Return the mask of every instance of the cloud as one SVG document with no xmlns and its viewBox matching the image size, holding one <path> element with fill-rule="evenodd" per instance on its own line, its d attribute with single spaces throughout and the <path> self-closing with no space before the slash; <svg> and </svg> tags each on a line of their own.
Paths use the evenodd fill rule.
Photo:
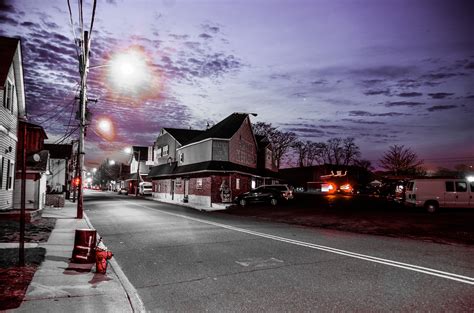
<svg viewBox="0 0 474 313">
<path fill-rule="evenodd" d="M 458 76 L 466 76 L 466 74 L 464 73 L 458 72 L 456 73 L 452 72 L 448 72 L 442 73 L 444 72 L 440 72 L 436 73 L 432 73 L 423 75 L 420 77 L 425 79 L 432 80 L 438 80 L 455 77 Z"/>
<path fill-rule="evenodd" d="M 400 93 L 396 96 L 403 97 L 415 97 L 422 96 L 422 93 L 416 92 L 404 92 Z"/>
<path fill-rule="evenodd" d="M 385 89 L 383 90 L 368 90 L 364 92 L 363 91 L 364 95 L 369 95 L 367 96 L 374 95 L 382 95 L 391 96 L 390 90 L 389 89 Z"/>
<path fill-rule="evenodd" d="M 443 99 L 452 95 L 454 95 L 454 93 L 448 93 L 440 92 L 438 93 L 429 93 L 428 95 L 434 99 Z"/>
<path fill-rule="evenodd" d="M 202 27 L 206 32 L 211 32 L 209 33 L 217 34 L 220 30 L 220 29 L 217 25 L 203 24 Z"/>
<path fill-rule="evenodd" d="M 360 124 L 364 124 L 379 125 L 386 124 L 385 122 L 375 121 L 370 121 L 358 119 L 354 119 L 344 118 L 343 121 L 355 123 Z"/>
<path fill-rule="evenodd" d="M 436 105 L 438 106 L 433 106 L 429 108 L 426 109 L 431 112 L 437 111 L 446 110 L 457 108 L 457 106 L 455 105 Z"/>
<path fill-rule="evenodd" d="M 391 79 L 395 79 L 405 77 L 413 73 L 414 71 L 414 66 L 402 66 L 386 65 L 384 66 L 370 67 L 350 70 L 349 73 L 362 77 L 370 77 L 371 79 L 363 81 L 373 81 L 380 80 L 380 78 Z"/>
<path fill-rule="evenodd" d="M 206 33 L 201 33 L 199 36 L 199 37 L 207 40 L 212 38 L 212 36 Z"/>
<path fill-rule="evenodd" d="M 413 107 L 425 105 L 425 103 L 418 102 L 402 101 L 396 101 L 394 102 L 389 102 L 385 103 L 386 108 L 387 107 L 404 106 Z"/>
<path fill-rule="evenodd" d="M 324 79 L 322 79 L 315 81 L 311 82 L 312 85 L 327 85 L 328 83 L 328 81 Z"/>
<path fill-rule="evenodd" d="M 471 63 L 465 64 L 467 65 L 463 68 L 468 69 L 472 69 L 470 70 L 474 69 L 474 62 L 469 62 Z"/>
<path fill-rule="evenodd" d="M 371 79 L 367 80 L 362 80 L 362 84 L 366 85 L 367 86 L 373 86 L 381 83 L 385 81 L 384 80 L 378 79 Z"/>
<path fill-rule="evenodd" d="M 410 114 L 395 112 L 377 113 L 373 113 L 366 111 L 359 110 L 355 110 L 353 111 L 349 111 L 349 115 L 352 116 L 360 116 L 379 117 L 384 117 L 389 116 L 387 117 L 402 116 L 406 116 L 410 115 Z"/>
</svg>

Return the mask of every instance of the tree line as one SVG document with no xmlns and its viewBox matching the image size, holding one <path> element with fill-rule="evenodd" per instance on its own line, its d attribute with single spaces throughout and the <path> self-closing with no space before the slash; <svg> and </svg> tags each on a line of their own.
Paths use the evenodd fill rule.
<svg viewBox="0 0 474 313">
<path fill-rule="evenodd" d="M 339 137 L 331 138 L 324 142 L 317 142 L 300 140 L 294 132 L 283 131 L 274 126 L 270 123 L 258 122 L 253 125 L 254 134 L 259 135 L 266 136 L 273 147 L 273 154 L 276 165 L 279 169 L 285 157 L 293 161 L 293 165 L 299 167 L 303 167 L 326 164 L 337 165 L 353 165 L 361 167 L 369 171 L 374 170 L 371 161 L 360 158 L 361 154 L 359 146 L 355 142 L 355 137 L 349 137 L 343 138 Z M 403 145 L 391 145 L 378 161 L 378 165 L 388 173 L 397 176 L 407 175 L 414 176 L 421 176 L 426 175 L 426 169 L 423 167 L 424 163 L 412 149 Z M 466 173 L 470 168 L 465 165 L 457 165 L 454 171 L 440 167 L 435 175 L 454 175 L 459 176 L 462 172 Z"/>
</svg>

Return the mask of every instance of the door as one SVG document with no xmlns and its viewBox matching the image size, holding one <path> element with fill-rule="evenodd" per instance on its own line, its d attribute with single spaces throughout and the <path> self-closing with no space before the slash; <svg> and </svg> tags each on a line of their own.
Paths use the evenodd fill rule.
<svg viewBox="0 0 474 313">
<path fill-rule="evenodd" d="M 469 200 L 470 198 L 469 206 L 470 208 L 474 208 L 474 181 L 471 181 L 470 183 L 470 187 Z"/>
<path fill-rule="evenodd" d="M 457 181 L 455 182 L 456 190 L 456 207 L 462 208 L 466 208 L 469 207 L 469 199 L 470 194 L 468 191 L 468 185 L 466 181 Z"/>
<path fill-rule="evenodd" d="M 170 187 L 171 200 L 174 200 L 174 195 L 175 185 L 175 181 L 173 180 L 171 180 L 171 189 Z"/>
<path fill-rule="evenodd" d="M 444 202 L 444 206 L 449 208 L 456 207 L 456 199 L 455 182 L 453 181 L 446 181 L 445 184 Z"/>
<path fill-rule="evenodd" d="M 187 179 L 185 180 L 184 181 L 184 198 L 187 198 L 189 193 L 189 180 Z"/>
</svg>

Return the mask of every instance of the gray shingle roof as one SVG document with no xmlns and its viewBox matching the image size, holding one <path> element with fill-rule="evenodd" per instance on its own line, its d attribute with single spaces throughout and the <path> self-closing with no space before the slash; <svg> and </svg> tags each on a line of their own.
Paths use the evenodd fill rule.
<svg viewBox="0 0 474 313">
<path fill-rule="evenodd" d="M 18 47 L 19 39 L 0 36 L 0 87 L 4 85 L 11 65 L 17 48 Z"/>
<path fill-rule="evenodd" d="M 215 138 L 230 139 L 237 131 L 241 126 L 245 119 L 247 118 L 248 114 L 244 113 L 234 113 L 229 116 L 223 120 L 207 130 L 203 132 L 198 136 L 194 138 L 190 141 L 188 143 L 198 142 L 210 138 Z"/>
<path fill-rule="evenodd" d="M 205 131 L 201 130 L 183 129 L 176 128 L 163 128 L 182 145 L 186 145 L 187 143 L 192 141 L 195 138 L 200 135 Z"/>
<path fill-rule="evenodd" d="M 274 178 L 278 176 L 278 173 L 272 172 L 267 170 L 252 168 L 238 164 L 226 161 L 208 161 L 181 166 L 177 166 L 177 161 L 170 164 L 163 164 L 158 166 L 152 167 L 148 175 L 150 179 L 186 175 L 190 175 L 202 172 L 239 172 L 262 177 L 270 177 Z"/>
<path fill-rule="evenodd" d="M 44 149 L 49 151 L 50 153 L 50 158 L 55 159 L 70 159 L 72 158 L 73 150 L 72 144 L 44 144 Z"/>
</svg>

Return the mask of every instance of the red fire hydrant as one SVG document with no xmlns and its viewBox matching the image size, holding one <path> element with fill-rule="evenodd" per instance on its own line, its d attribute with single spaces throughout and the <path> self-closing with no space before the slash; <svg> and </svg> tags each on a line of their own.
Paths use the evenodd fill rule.
<svg viewBox="0 0 474 313">
<path fill-rule="evenodd" d="M 113 255 L 113 253 L 107 249 L 107 247 L 101 243 L 102 239 L 102 236 L 99 240 L 95 249 L 96 259 L 96 271 L 97 273 L 106 274 L 107 266 L 107 260 L 111 259 Z"/>
</svg>

